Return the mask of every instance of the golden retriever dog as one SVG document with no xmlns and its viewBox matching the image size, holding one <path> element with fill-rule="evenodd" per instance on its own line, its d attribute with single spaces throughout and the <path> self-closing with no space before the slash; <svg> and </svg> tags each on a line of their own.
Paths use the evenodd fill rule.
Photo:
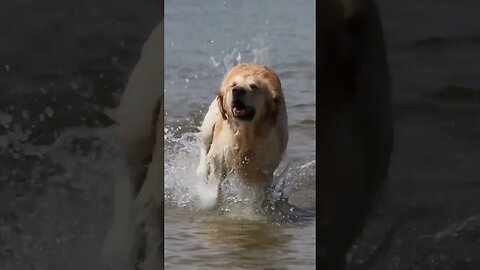
<svg viewBox="0 0 480 270">
<path fill-rule="evenodd" d="M 371 209 L 382 185 L 387 177 L 391 154 L 393 150 L 393 134 L 391 110 L 390 78 L 384 39 L 378 10 L 373 0 L 321 0 L 316 2 L 317 8 L 317 101 L 317 198 L 317 255 L 319 269 L 328 269 L 341 270 L 347 268 L 346 255 L 356 239 L 362 232 Z"/>
<path fill-rule="evenodd" d="M 286 107 L 280 80 L 274 71 L 268 67 L 260 65 L 243 63 L 233 67 L 224 77 L 220 90 L 210 106 L 201 127 L 201 137 L 202 141 L 199 165 L 197 169 L 197 175 L 218 185 L 219 195 L 218 200 L 220 200 L 220 183 L 229 175 L 233 175 L 258 192 L 261 198 L 272 182 L 274 172 L 281 160 L 287 145 L 288 137 L 288 128 Z"/>
<path fill-rule="evenodd" d="M 103 253 L 103 258 L 112 269 L 123 270 L 141 269 L 146 270 L 154 270 L 163 268 L 163 209 L 164 202 L 163 183 L 164 172 L 163 157 L 164 146 L 163 129 L 163 95 L 164 76 L 163 61 L 163 21 L 154 30 L 142 49 L 141 56 L 130 77 L 118 109 L 119 135 L 120 142 L 125 152 L 125 165 L 126 173 L 118 176 L 115 183 L 115 206 L 112 227 L 104 244 Z"/>
</svg>

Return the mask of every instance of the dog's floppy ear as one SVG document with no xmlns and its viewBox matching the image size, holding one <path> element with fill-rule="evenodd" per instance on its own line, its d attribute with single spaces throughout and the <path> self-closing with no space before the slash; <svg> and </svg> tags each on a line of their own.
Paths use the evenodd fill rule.
<svg viewBox="0 0 480 270">
<path fill-rule="evenodd" d="M 217 94 L 217 97 L 218 107 L 220 111 L 221 115 L 224 120 L 227 120 L 227 116 L 225 108 L 223 104 L 223 96 L 222 92 L 219 91 Z"/>
<path fill-rule="evenodd" d="M 269 117 L 274 123 L 277 121 L 280 108 L 280 97 L 274 97 L 270 103 L 268 107 L 269 111 Z"/>
</svg>

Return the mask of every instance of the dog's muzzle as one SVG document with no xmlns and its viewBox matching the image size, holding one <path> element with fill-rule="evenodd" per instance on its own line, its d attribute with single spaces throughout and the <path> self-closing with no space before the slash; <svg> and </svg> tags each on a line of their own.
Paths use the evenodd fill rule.
<svg viewBox="0 0 480 270">
<path fill-rule="evenodd" d="M 235 88 L 233 89 L 232 90 L 232 104 L 231 104 L 233 116 L 239 120 L 250 121 L 254 118 L 255 114 L 255 108 L 254 108 L 250 106 L 246 106 L 244 101 L 246 94 L 246 90 L 241 88 Z"/>
</svg>

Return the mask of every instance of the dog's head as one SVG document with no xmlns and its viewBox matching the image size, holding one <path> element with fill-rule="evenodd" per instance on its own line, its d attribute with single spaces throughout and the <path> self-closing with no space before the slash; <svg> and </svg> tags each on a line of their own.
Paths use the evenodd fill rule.
<svg viewBox="0 0 480 270">
<path fill-rule="evenodd" d="M 242 123 L 252 123 L 265 120 L 267 118 L 276 120 L 280 104 L 283 99 L 279 77 L 269 67 L 253 64 L 241 64 L 232 68 L 226 75 L 222 83 L 221 89 L 218 94 L 219 107 L 223 118 Z"/>
</svg>

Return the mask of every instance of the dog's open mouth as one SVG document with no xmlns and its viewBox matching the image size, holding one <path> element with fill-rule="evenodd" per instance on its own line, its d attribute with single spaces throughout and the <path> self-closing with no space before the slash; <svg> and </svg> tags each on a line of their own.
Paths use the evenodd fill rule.
<svg viewBox="0 0 480 270">
<path fill-rule="evenodd" d="M 245 115 L 246 111 L 246 107 L 242 105 L 238 105 L 233 107 L 232 111 L 235 117 L 243 117 Z"/>
<path fill-rule="evenodd" d="M 232 113 L 235 118 L 242 120 L 251 121 L 254 117 L 255 113 L 255 109 L 252 107 L 246 106 L 243 104 L 237 103 L 239 104 L 232 104 Z"/>
</svg>

